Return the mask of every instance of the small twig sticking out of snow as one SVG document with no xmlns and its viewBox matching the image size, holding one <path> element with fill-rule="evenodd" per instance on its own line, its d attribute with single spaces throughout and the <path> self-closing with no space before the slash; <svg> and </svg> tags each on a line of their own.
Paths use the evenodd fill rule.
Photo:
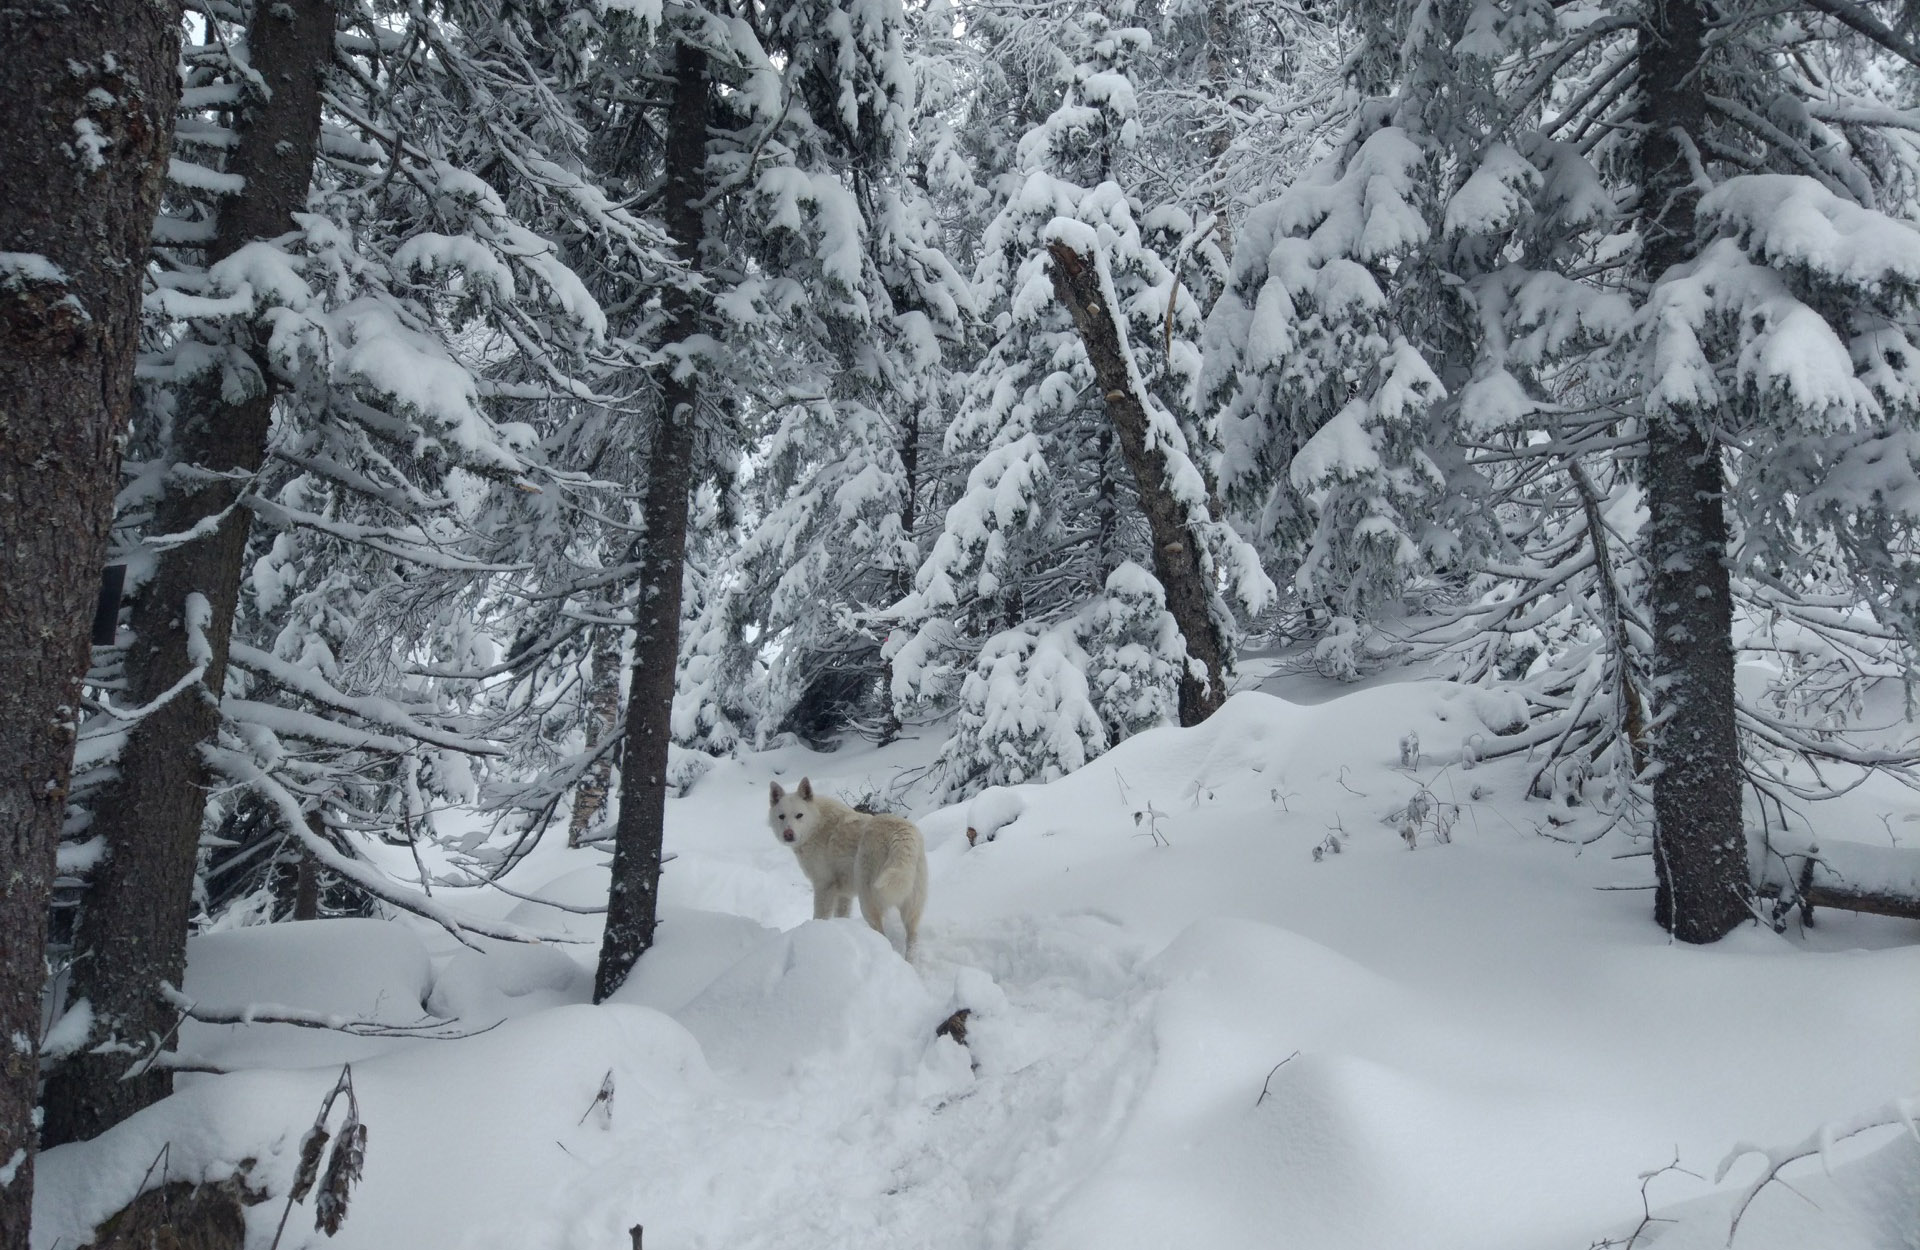
<svg viewBox="0 0 1920 1250">
<path fill-rule="evenodd" d="M 136 1190 L 135 1198 L 147 1191 L 147 1183 L 153 1174 L 155 1168 L 161 1168 L 162 1188 L 167 1182 L 167 1166 L 170 1156 L 171 1140 L 164 1143 L 144 1174 L 142 1180 Z"/>
<path fill-rule="evenodd" d="M 1160 822 L 1166 814 L 1158 811 L 1149 800 L 1144 810 L 1137 810 L 1133 813 L 1135 826 L 1141 826 L 1145 820 L 1147 830 L 1155 845 L 1169 847 L 1171 843 L 1160 830 Z"/>
<path fill-rule="evenodd" d="M 1366 793 L 1355 790 L 1347 784 L 1345 779 L 1346 775 L 1349 770 L 1349 766 L 1342 764 L 1337 777 L 1337 782 L 1345 789 L 1359 797 L 1367 797 Z"/>
<path fill-rule="evenodd" d="M 1258 1108 L 1270 1092 L 1269 1086 L 1273 1075 L 1288 1062 L 1299 1056 L 1300 1051 L 1296 1050 L 1273 1066 L 1263 1083 L 1262 1091 L 1256 1101 L 1255 1107 Z"/>
<path fill-rule="evenodd" d="M 1671 1223 L 1675 1221 L 1665 1217 L 1652 1217 L 1647 1189 L 1652 1180 L 1668 1172 L 1677 1172 L 1700 1179 L 1698 1174 L 1679 1166 L 1679 1151 L 1676 1145 L 1673 1161 L 1661 1168 L 1640 1174 L 1640 1193 L 1643 1209 L 1643 1218 L 1624 1243 L 1611 1239 L 1592 1243 L 1588 1250 L 1633 1250 L 1640 1237 L 1652 1223 Z"/>
<path fill-rule="evenodd" d="M 1824 1166 L 1830 1167 L 1830 1150 L 1837 1143 L 1875 1128 L 1902 1125 L 1919 1140 L 1920 1096 L 1895 1100 L 1876 1110 L 1825 1125 L 1794 1146 L 1784 1149 L 1768 1150 L 1751 1143 L 1739 1143 L 1722 1161 L 1714 1176 L 1715 1183 L 1722 1181 L 1735 1162 L 1750 1153 L 1763 1155 L 1767 1162 L 1766 1170 L 1744 1192 L 1736 1205 L 1730 1223 L 1727 1244 L 1731 1248 L 1743 1215 L 1760 1191 L 1777 1180 L 1792 1192 L 1799 1193 L 1778 1175 L 1785 1166 L 1802 1158 L 1818 1154 Z"/>
<path fill-rule="evenodd" d="M 608 1124 L 610 1125 L 614 1093 L 614 1077 L 611 1067 L 606 1073 L 596 1095 L 575 1125 L 583 1124 L 596 1108 L 604 1107 Z"/>
<path fill-rule="evenodd" d="M 1313 862 L 1322 862 L 1326 854 L 1340 854 L 1343 849 L 1342 838 L 1347 835 L 1340 817 L 1336 814 L 1335 823 L 1326 827 L 1333 831 L 1312 849 Z"/>
</svg>

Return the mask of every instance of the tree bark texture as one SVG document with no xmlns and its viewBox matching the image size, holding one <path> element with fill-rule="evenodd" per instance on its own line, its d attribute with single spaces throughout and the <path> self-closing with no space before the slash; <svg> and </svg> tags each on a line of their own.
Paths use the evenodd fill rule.
<svg viewBox="0 0 1920 1250">
<path fill-rule="evenodd" d="M 1182 726 L 1198 725 L 1225 702 L 1226 645 L 1212 611 L 1212 596 L 1182 504 L 1172 495 L 1164 458 L 1150 440 L 1148 418 L 1116 325 L 1104 302 L 1095 261 L 1057 240 L 1050 245 L 1052 277 L 1057 296 L 1071 312 L 1094 370 L 1150 531 L 1153 547 L 1153 570 L 1165 593 L 1167 606 L 1185 641 L 1188 657 L 1203 665 L 1204 677 L 1183 666 L 1179 686 L 1179 715 Z"/>
<path fill-rule="evenodd" d="M 685 361 L 666 380 L 644 502 L 634 648 L 620 779 L 620 799 L 604 938 L 596 975 L 594 1001 L 603 1001 L 617 989 L 654 939 L 664 827 L 667 768 L 678 648 L 698 390 L 694 363 Z M 665 156 L 666 194 L 665 217 L 679 256 L 692 273 L 699 273 L 705 232 L 706 162 L 710 77 L 707 53 L 684 42 L 676 47 L 673 93 Z M 673 286 L 662 297 L 669 317 L 668 342 L 685 343 L 703 331 L 703 315 L 698 293 L 689 286 Z"/>
<path fill-rule="evenodd" d="M 591 652 L 592 674 L 588 697 L 589 728 L 587 744 L 590 750 L 598 750 L 606 745 L 619 726 L 619 670 L 623 629 L 616 624 L 594 625 Z M 568 847 L 579 847 L 584 835 L 605 807 L 612 782 L 614 755 L 608 751 L 594 761 L 576 787 L 569 823 Z"/>
<path fill-rule="evenodd" d="M 1724 470 L 1719 450 L 1707 432 L 1713 414 L 1669 411 L 1650 417 L 1645 477 L 1650 524 L 1656 717 L 1653 791 L 1655 812 L 1656 920 L 1678 939 L 1698 943 L 1716 941 L 1750 916 L 1748 869 L 1741 801 L 1742 783 L 1735 717 L 1734 659 Z M 1646 276 L 1650 283 L 1693 256 L 1694 220 L 1699 194 L 1689 161 L 1690 150 L 1705 131 L 1706 86 L 1700 78 L 1709 19 L 1700 0 L 1654 0 L 1640 38 L 1640 77 L 1645 95 L 1644 131 L 1639 152 Z"/>
<path fill-rule="evenodd" d="M 7 118 L 0 132 L 0 416 L 0 1175 L 0 1250 L 26 1250 L 34 1175 L 34 1124 L 48 901 L 72 760 L 73 735 L 129 409 L 145 261 L 160 197 L 178 85 L 178 8 L 152 0 L 25 1 L 0 7 L 0 104 Z"/>
<path fill-rule="evenodd" d="M 240 402 L 227 402 L 217 377 L 182 399 L 166 454 L 178 465 L 200 469 L 190 480 L 176 472 L 156 509 L 152 532 L 173 535 L 220 516 L 212 533 L 162 553 L 153 577 L 134 597 L 125 667 L 131 699 L 146 704 L 197 667 L 189 652 L 190 598 L 204 599 L 205 639 L 211 652 L 200 681 L 136 725 L 120 758 L 120 777 L 97 798 L 93 829 L 107 839 L 109 855 L 95 872 L 82 906 L 70 994 L 94 1007 L 95 1044 L 110 1037 L 143 1049 L 157 1046 L 174 1024 L 174 1011 L 157 996 L 160 982 L 182 983 L 197 854 L 210 778 L 199 752 L 217 730 L 231 628 L 245 565 L 249 513 L 235 502 L 265 458 L 273 397 L 260 347 L 243 328 L 232 345 L 253 355 L 262 385 Z M 244 191 L 222 204 L 207 260 L 214 263 L 253 241 L 281 236 L 294 228 L 290 215 L 305 208 L 319 130 L 321 81 L 332 54 L 335 18 L 333 0 L 262 4 L 248 28 L 248 56 L 272 94 L 252 101 L 240 119 L 228 171 L 245 179 Z M 128 1054 L 81 1052 L 56 1068 L 47 1081 L 45 1138 L 49 1145 L 92 1137 L 171 1092 L 171 1074 L 158 1067 L 126 1080 Z"/>
</svg>

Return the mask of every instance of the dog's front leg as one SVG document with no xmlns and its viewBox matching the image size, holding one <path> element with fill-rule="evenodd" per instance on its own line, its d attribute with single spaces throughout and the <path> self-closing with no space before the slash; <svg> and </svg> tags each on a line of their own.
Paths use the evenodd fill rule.
<svg viewBox="0 0 1920 1250">
<path fill-rule="evenodd" d="M 833 914 L 835 918 L 847 918 L 850 914 L 852 902 L 852 898 L 849 894 L 842 892 L 836 898 Z"/>
<path fill-rule="evenodd" d="M 844 906 L 844 896 L 830 885 L 815 885 L 813 919 L 819 920 L 829 918 L 837 905 Z M 845 915 L 844 910 L 840 914 Z"/>
</svg>

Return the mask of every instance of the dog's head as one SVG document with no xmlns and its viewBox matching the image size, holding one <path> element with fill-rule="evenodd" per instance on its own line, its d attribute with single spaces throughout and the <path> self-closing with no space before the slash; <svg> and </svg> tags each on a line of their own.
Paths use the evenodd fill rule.
<svg viewBox="0 0 1920 1250">
<path fill-rule="evenodd" d="M 814 793 L 809 779 L 803 777 L 795 791 L 789 793 L 776 781 L 771 783 L 770 794 L 769 825 L 776 837 L 785 844 L 796 848 L 805 843 L 813 834 L 819 822 L 818 812 L 814 802 Z"/>
</svg>

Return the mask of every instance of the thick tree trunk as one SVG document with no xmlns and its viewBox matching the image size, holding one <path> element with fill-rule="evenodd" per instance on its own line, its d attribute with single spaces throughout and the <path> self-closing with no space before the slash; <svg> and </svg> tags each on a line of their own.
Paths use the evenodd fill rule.
<svg viewBox="0 0 1920 1250">
<path fill-rule="evenodd" d="M 1669 411 L 1649 420 L 1645 480 L 1650 521 L 1656 710 L 1654 799 L 1657 921 L 1682 941 L 1714 942 L 1751 915 L 1736 719 L 1724 471 L 1719 451 L 1704 431 L 1713 414 Z M 1652 282 L 1692 256 L 1695 211 L 1699 192 L 1688 161 L 1694 138 L 1704 133 L 1705 87 L 1698 72 L 1704 58 L 1708 17 L 1700 0 L 1655 0 L 1641 38 L 1640 78 L 1646 97 L 1640 167 L 1646 278 Z"/>
<path fill-rule="evenodd" d="M 595 1002 L 612 995 L 654 939 L 665 814 L 666 780 L 678 648 L 698 382 L 691 360 L 669 378 L 663 390 L 663 411 L 654 438 L 643 516 L 638 607 L 620 780 L 621 794 L 604 939 L 596 975 Z M 694 274 L 701 271 L 710 82 L 707 53 L 682 42 L 675 50 L 675 81 L 666 147 L 666 220 L 680 258 Z M 665 294 L 669 342 L 685 343 L 701 332 L 703 320 L 698 294 L 689 286 L 675 286 Z"/>
<path fill-rule="evenodd" d="M 49 891 L 64 812 L 80 689 L 129 409 L 144 265 L 160 195 L 177 92 L 178 10 L 144 0 L 72 0 L 64 4 L 0 5 L 0 101 L 7 119 L 0 135 L 0 396 L 0 1178 L 0 1250 L 26 1250 L 33 1190 L 37 1064 Z"/>
<path fill-rule="evenodd" d="M 1203 665 L 1203 676 L 1183 668 L 1179 689 L 1180 724 L 1192 727 L 1208 718 L 1225 701 L 1226 647 L 1211 608 L 1212 597 L 1186 517 L 1186 509 L 1171 493 L 1164 458 L 1150 440 L 1148 419 L 1116 326 L 1103 300 L 1095 262 L 1058 241 L 1050 245 L 1053 281 L 1058 298 L 1070 309 L 1102 390 L 1152 536 L 1154 573 L 1165 591 L 1167 606 L 1184 638 L 1189 659 Z"/>
<path fill-rule="evenodd" d="M 174 698 L 137 726 L 120 758 L 120 778 L 96 800 L 94 830 L 106 837 L 109 855 L 95 873 L 83 904 L 70 994 L 94 1007 L 94 1043 L 112 1038 L 142 1049 L 158 1045 L 174 1024 L 174 1012 L 158 996 L 159 983 L 181 984 L 195 867 L 209 778 L 198 749 L 215 735 L 231 627 L 245 564 L 249 514 L 233 502 L 265 457 L 272 401 L 258 347 L 244 332 L 236 346 L 254 354 L 264 382 L 257 394 L 229 403 L 217 378 L 198 390 L 178 411 L 167 454 L 180 465 L 196 466 L 216 482 L 174 480 L 155 510 L 154 533 L 177 534 L 227 512 L 211 534 L 167 551 L 134 602 L 126 669 L 130 698 L 145 704 L 203 665 L 198 685 Z M 221 260 L 253 240 L 276 237 L 292 229 L 291 213 L 304 209 L 319 129 L 321 78 L 333 52 L 334 6 L 331 0 L 263 4 L 247 32 L 250 61 L 272 92 L 246 109 L 227 171 L 245 178 L 245 190 L 222 206 L 208 260 Z M 45 1139 L 51 1144 L 91 1137 L 171 1092 L 171 1073 L 157 1067 L 126 1080 L 127 1053 L 79 1053 L 56 1069 L 47 1081 Z M 208 649 L 195 659 L 198 632 Z"/>
</svg>

